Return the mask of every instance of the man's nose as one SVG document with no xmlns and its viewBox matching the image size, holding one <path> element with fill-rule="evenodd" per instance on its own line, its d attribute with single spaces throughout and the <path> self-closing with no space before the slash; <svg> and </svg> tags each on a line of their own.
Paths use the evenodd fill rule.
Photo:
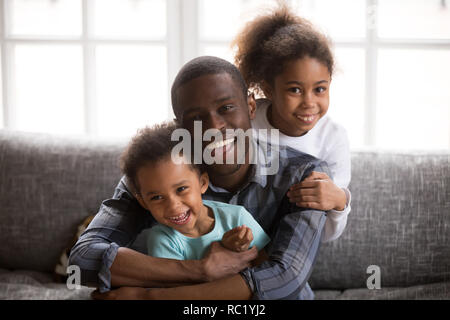
<svg viewBox="0 0 450 320">
<path fill-rule="evenodd" d="M 226 122 L 225 121 L 221 115 L 216 113 L 211 113 L 207 118 L 204 125 L 205 125 L 204 130 L 211 129 L 217 129 L 221 131 L 223 131 L 224 130 L 226 126 Z"/>
</svg>

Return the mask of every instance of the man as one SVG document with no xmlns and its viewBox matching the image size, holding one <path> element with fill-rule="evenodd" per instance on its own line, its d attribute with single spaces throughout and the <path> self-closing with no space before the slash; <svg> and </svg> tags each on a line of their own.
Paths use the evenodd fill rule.
<svg viewBox="0 0 450 320">
<path fill-rule="evenodd" d="M 312 171 L 328 173 L 326 164 L 308 155 L 289 149 L 280 148 L 278 173 L 264 176 L 262 165 L 250 163 L 249 148 L 246 143 L 246 161 L 221 164 L 210 164 L 207 168 L 211 184 L 203 198 L 242 205 L 252 214 L 273 240 L 267 248 L 269 259 L 256 267 L 249 268 L 251 261 L 257 257 L 257 247 L 241 253 L 232 252 L 224 248 L 218 243 L 213 243 L 210 251 L 203 260 L 180 261 L 150 257 L 127 248 L 142 229 L 147 228 L 155 223 L 150 214 L 140 207 L 125 179 L 120 180 L 112 199 L 104 200 L 99 212 L 72 250 L 69 263 L 81 266 L 83 284 L 99 286 L 100 292 L 95 294 L 95 298 L 118 299 L 249 299 L 253 297 L 259 299 L 313 299 L 313 294 L 307 282 L 319 247 L 321 234 L 326 218 L 324 212 L 297 207 L 287 199 L 286 194 L 290 186 L 306 178 Z M 226 129 L 250 129 L 256 106 L 253 96 L 247 96 L 247 88 L 238 70 L 227 61 L 213 57 L 201 57 L 188 62 L 179 72 L 172 87 L 172 104 L 177 122 L 193 134 L 195 121 L 201 121 L 203 131 L 213 128 L 220 130 L 225 136 Z M 218 148 L 214 151 L 227 153 L 228 148 Z M 146 290 L 145 287 L 165 287 Z M 107 291 L 112 287 L 123 288 Z"/>
</svg>

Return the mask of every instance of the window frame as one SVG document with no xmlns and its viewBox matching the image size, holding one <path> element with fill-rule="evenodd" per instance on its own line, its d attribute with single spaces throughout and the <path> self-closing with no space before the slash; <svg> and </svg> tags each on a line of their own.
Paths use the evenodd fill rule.
<svg viewBox="0 0 450 320">
<path fill-rule="evenodd" d="M 341 48 L 355 48 L 364 50 L 365 58 L 365 85 L 364 126 L 364 147 L 373 147 L 377 146 L 376 138 L 377 134 L 376 129 L 377 125 L 376 121 L 377 117 L 377 101 L 378 53 L 379 49 L 429 49 L 450 50 L 450 39 L 415 39 L 391 38 L 387 39 L 378 37 L 377 26 L 377 16 L 378 0 L 365 0 L 366 15 L 365 38 L 350 39 L 346 40 L 340 39 L 333 40 L 333 44 L 336 49 Z M 198 48 L 209 45 L 228 45 L 229 41 L 219 40 L 214 41 L 206 40 L 200 40 L 198 43 Z M 449 139 L 449 143 L 448 148 L 450 148 L 450 126 L 448 131 Z M 288 0 L 291 4 L 293 2 Z"/>
<path fill-rule="evenodd" d="M 81 17 L 82 31 L 80 37 L 62 36 L 55 37 L 37 36 L 15 36 L 10 34 L 9 30 L 10 26 L 8 0 L 0 0 L 0 35 L 1 57 L 2 103 L 2 123 L 4 129 L 17 129 L 13 88 L 14 80 L 14 56 L 13 51 L 16 44 L 48 44 L 52 45 L 73 44 L 80 46 L 82 50 L 83 80 L 83 103 L 84 123 L 83 134 L 98 136 L 98 112 L 96 101 L 96 46 L 101 45 L 114 44 L 137 45 L 164 45 L 167 49 L 168 88 L 170 88 L 172 81 L 182 64 L 180 41 L 182 37 L 181 32 L 180 16 L 182 0 L 166 0 L 166 13 L 167 17 L 166 28 L 166 37 L 162 39 L 151 39 L 141 38 L 129 39 L 117 37 L 105 38 L 107 37 L 98 38 L 94 36 L 92 31 L 93 19 L 93 2 L 86 0 L 81 0 Z M 169 104 L 168 107 L 168 115 L 173 114 Z M 170 102 L 170 92 L 166 92 L 167 96 Z"/>
<path fill-rule="evenodd" d="M 11 36 L 8 31 L 9 25 L 8 14 L 8 0 L 0 0 L 0 25 L 2 114 L 1 120 L 4 129 L 16 129 L 15 105 L 12 87 L 15 72 L 13 51 L 15 44 L 76 44 L 81 46 L 83 51 L 84 133 L 90 135 L 98 135 L 96 98 L 95 49 L 97 45 L 108 44 L 124 44 L 165 45 L 167 49 L 168 89 L 170 87 L 178 71 L 184 63 L 197 56 L 201 53 L 203 47 L 207 45 L 229 45 L 229 40 L 200 40 L 199 19 L 199 0 L 166 0 L 166 12 L 167 16 L 166 37 L 160 40 L 107 38 L 95 38 L 92 34 L 92 1 L 81 0 L 82 10 L 82 33 L 80 37 L 23 37 Z M 450 50 L 450 39 L 386 39 L 377 37 L 377 0 L 365 0 L 366 12 L 366 23 L 365 38 L 345 40 L 337 39 L 333 42 L 336 48 L 356 48 L 364 50 L 365 58 L 365 83 L 364 128 L 364 146 L 370 147 L 377 146 L 376 136 L 377 102 L 378 53 L 379 49 L 427 49 Z M 169 118 L 173 118 L 173 112 L 169 102 L 167 106 Z M 170 89 L 166 97 L 170 100 Z M 450 149 L 450 127 L 448 131 Z"/>
</svg>

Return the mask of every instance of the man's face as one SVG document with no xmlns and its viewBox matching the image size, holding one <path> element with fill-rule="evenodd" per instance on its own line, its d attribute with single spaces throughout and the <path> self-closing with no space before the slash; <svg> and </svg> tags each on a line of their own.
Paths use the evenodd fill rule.
<svg viewBox="0 0 450 320">
<path fill-rule="evenodd" d="M 227 129 L 241 129 L 245 131 L 251 127 L 250 119 L 254 117 L 255 106 L 253 98 L 247 98 L 243 93 L 241 88 L 236 83 L 229 74 L 225 73 L 200 76 L 190 81 L 178 88 L 177 93 L 177 106 L 174 106 L 174 111 L 178 121 L 182 127 L 190 131 L 191 135 L 194 136 L 194 121 L 202 121 L 202 134 L 208 129 L 217 129 L 221 131 L 223 135 L 223 140 L 227 139 L 225 135 Z M 230 164 L 213 164 L 207 167 L 210 175 L 215 177 L 233 174 L 239 170 L 241 165 L 234 161 Z M 211 154 L 223 153 L 223 159 L 226 159 L 226 154 L 232 152 L 236 155 L 236 139 L 229 144 L 223 145 L 213 150 Z M 203 150 L 212 142 L 206 141 L 203 144 Z M 246 144 L 246 154 L 248 151 L 248 144 Z M 201 137 L 194 137 L 194 139 L 201 139 Z"/>
</svg>

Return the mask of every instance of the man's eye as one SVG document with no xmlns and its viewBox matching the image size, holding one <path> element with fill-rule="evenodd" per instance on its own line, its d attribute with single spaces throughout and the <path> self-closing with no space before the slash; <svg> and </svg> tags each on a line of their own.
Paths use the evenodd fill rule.
<svg viewBox="0 0 450 320">
<path fill-rule="evenodd" d="M 150 200 L 153 201 L 161 200 L 162 198 L 162 196 L 158 195 L 151 197 Z"/>
<path fill-rule="evenodd" d="M 224 112 L 232 110 L 234 107 L 233 105 L 225 105 L 221 107 L 220 110 L 222 112 Z"/>
<path fill-rule="evenodd" d="M 193 123 L 195 121 L 201 121 L 202 119 L 200 115 L 191 115 L 193 116 L 185 117 L 184 122 L 187 123 Z"/>
</svg>

